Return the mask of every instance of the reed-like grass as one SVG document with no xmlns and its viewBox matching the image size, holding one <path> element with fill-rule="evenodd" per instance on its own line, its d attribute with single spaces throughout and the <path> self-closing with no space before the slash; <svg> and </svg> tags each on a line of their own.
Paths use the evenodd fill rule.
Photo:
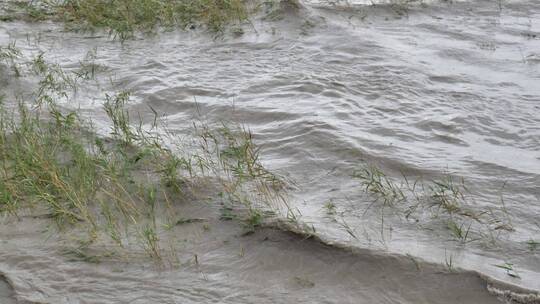
<svg viewBox="0 0 540 304">
<path fill-rule="evenodd" d="M 353 173 L 353 178 L 359 179 L 362 191 L 373 197 L 374 201 L 369 207 L 380 201 L 382 208 L 390 206 L 395 213 L 404 215 L 406 219 L 415 218 L 416 223 L 427 214 L 431 214 L 431 220 L 440 219 L 449 232 L 451 236 L 462 243 L 467 243 L 479 240 L 487 240 L 494 241 L 502 231 L 513 231 L 512 223 L 505 207 L 504 201 L 501 197 L 501 207 L 496 210 L 490 207 L 478 208 L 474 197 L 467 188 L 463 179 L 459 180 L 448 174 L 440 178 L 428 181 L 417 179 L 412 185 L 404 175 L 403 182 L 398 184 L 389 177 L 381 169 L 374 165 L 366 165 Z M 382 212 L 381 220 L 384 221 L 384 213 Z"/>
<path fill-rule="evenodd" d="M 208 177 L 222 181 L 221 196 L 235 218 L 243 222 L 249 231 L 253 231 L 268 214 L 260 208 L 281 197 L 284 183 L 260 163 L 259 150 L 253 142 L 253 136 L 242 127 L 230 127 L 225 124 L 215 130 L 205 123 L 197 122 L 192 134 L 201 147 L 185 154 L 174 152 L 160 134 L 167 134 L 167 130 L 157 130 L 157 117 L 149 130 L 133 119 L 128 107 L 131 95 L 127 92 L 105 95 L 104 110 L 110 121 L 111 128 L 110 137 L 98 137 L 90 123 L 76 111 L 69 111 L 61 107 L 58 101 L 70 98 L 82 80 L 77 72 L 67 72 L 55 65 L 47 64 L 41 54 L 25 65 L 29 69 L 23 74 L 38 78 L 38 86 L 31 98 L 5 101 L 6 97 L 0 98 L 0 182 L 0 212 L 17 217 L 22 209 L 29 210 L 52 219 L 59 231 L 68 232 L 74 229 L 85 232 L 85 237 L 73 253 L 77 258 L 86 259 L 83 248 L 105 238 L 123 248 L 135 240 L 149 256 L 160 259 L 162 250 L 160 231 L 179 222 L 174 210 L 174 203 L 190 198 L 191 186 Z"/>
<path fill-rule="evenodd" d="M 492 265 L 496 267 L 504 270 L 508 276 L 515 278 L 520 279 L 520 277 L 514 266 L 514 264 L 506 262 L 505 263 L 496 265 Z"/>
<path fill-rule="evenodd" d="M 403 192 L 398 185 L 391 180 L 382 170 L 375 166 L 369 165 L 361 168 L 353 173 L 353 177 L 359 180 L 365 192 L 372 194 L 376 199 L 381 201 L 385 205 L 392 205 L 405 199 Z"/>
<path fill-rule="evenodd" d="M 20 71 L 18 66 L 16 62 L 17 58 L 21 56 L 20 51 L 16 46 L 14 42 L 6 46 L 0 46 L 0 64 L 3 64 L 5 68 L 6 67 L 12 69 L 15 74 L 15 76 L 20 76 Z"/>
</svg>

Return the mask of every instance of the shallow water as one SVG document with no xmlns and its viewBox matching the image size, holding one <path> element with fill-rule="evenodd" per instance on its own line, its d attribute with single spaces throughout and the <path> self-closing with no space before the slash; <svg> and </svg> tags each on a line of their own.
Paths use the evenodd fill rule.
<svg viewBox="0 0 540 304">
<path fill-rule="evenodd" d="M 483 304 L 500 303 L 486 288 L 486 281 L 474 273 L 462 271 L 446 272 L 443 266 L 426 264 L 404 256 L 393 256 L 360 250 L 356 252 L 323 245 L 316 241 L 306 239 L 301 236 L 273 229 L 261 229 L 257 233 L 241 237 L 242 228 L 234 222 L 219 221 L 219 210 L 212 210 L 199 201 L 182 209 L 182 214 L 204 216 L 210 229 L 203 231 L 201 223 L 192 223 L 176 227 L 172 233 L 185 236 L 178 246 L 178 257 L 182 264 L 178 267 L 162 267 L 134 257 L 129 262 L 113 257 L 98 264 L 85 263 L 58 255 L 58 244 L 52 238 L 46 242 L 39 241 L 43 234 L 35 227 L 40 227 L 40 220 L 23 218 L 15 238 L 13 228 L 5 225 L 0 232 L 0 236 L 7 239 L 0 254 L 0 271 L 8 275 L 21 303 L 253 303 L 454 303 L 458 302 Z"/>
<path fill-rule="evenodd" d="M 0 23 L 0 43 L 16 40 L 26 54 L 44 51 L 47 59 L 72 67 L 92 49 L 96 49 L 96 62 L 114 76 L 111 84 L 104 84 L 101 89 L 108 91 L 127 89 L 133 93 L 133 111 L 148 112 L 148 105 L 163 115 L 169 127 L 181 136 L 199 111 L 210 121 L 234 120 L 247 125 L 263 148 L 262 157 L 268 167 L 290 177 L 296 184 L 290 202 L 302 212 L 302 219 L 332 242 L 414 256 L 443 265 L 450 255 L 457 266 L 480 272 L 494 279 L 540 291 L 540 249 L 530 250 L 526 242 L 530 240 L 540 241 L 540 24 L 540 1 L 517 1 L 505 2 L 475 1 L 410 6 L 409 10 L 394 6 L 371 7 L 348 5 L 334 6 L 306 3 L 298 10 L 285 6 L 280 19 L 274 20 L 255 19 L 242 36 L 213 39 L 200 32 L 169 32 L 120 44 L 103 35 L 64 32 L 56 24 Z M 474 198 L 474 207 L 500 209 L 502 195 L 515 232 L 499 234 L 495 245 L 480 241 L 463 244 L 454 240 L 442 220 L 430 218 L 417 222 L 390 215 L 381 224 L 381 213 L 369 208 L 374 198 L 364 195 L 358 182 L 350 177 L 354 169 L 365 162 L 377 164 L 399 182 L 403 174 L 413 178 L 436 179 L 447 173 L 464 179 Z M 101 110 L 104 95 L 80 90 L 77 104 L 65 106 L 79 107 L 106 133 L 109 126 Z M 513 263 L 521 279 L 511 277 L 494 264 Z M 336 206 L 338 218 L 328 216 L 323 206 L 331 200 Z M 342 228 L 344 222 L 358 235 L 354 238 Z"/>
<path fill-rule="evenodd" d="M 11 304 L 16 303 L 14 299 L 13 292 L 11 286 L 7 283 L 3 277 L 0 277 L 0 302 L 6 304 Z"/>
</svg>

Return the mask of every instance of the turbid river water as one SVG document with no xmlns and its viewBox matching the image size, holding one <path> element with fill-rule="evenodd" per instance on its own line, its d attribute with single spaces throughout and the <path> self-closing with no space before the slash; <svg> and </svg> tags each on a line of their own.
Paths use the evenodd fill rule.
<svg viewBox="0 0 540 304">
<path fill-rule="evenodd" d="M 219 252 L 208 249 L 209 277 L 189 279 L 188 273 L 199 274 L 198 269 L 183 270 L 182 275 L 159 272 L 131 263 L 121 273 L 111 268 L 64 263 L 46 247 L 23 243 L 40 237 L 5 226 L 5 244 L 0 249 L 0 269 L 12 287 L 0 283 L 0 302 L 10 288 L 23 300 L 50 303 L 222 303 L 488 303 L 495 300 L 487 291 L 527 289 L 532 292 L 540 289 L 540 230 L 540 1 L 497 1 L 439 2 L 405 7 L 304 3 L 298 8 L 285 6 L 277 18 L 254 17 L 251 25 L 243 26 L 243 35 L 214 38 L 202 32 L 169 32 L 119 43 L 103 35 L 66 32 L 56 23 L 0 22 L 0 44 L 16 41 L 26 55 L 44 51 L 46 58 L 70 69 L 92 49 L 97 62 L 113 79 L 102 86 L 103 91 L 126 89 L 132 92 L 131 110 L 145 112 L 150 105 L 166 120 L 169 128 L 180 136 L 199 112 L 212 121 L 236 121 L 247 125 L 262 148 L 263 164 L 296 182 L 290 194 L 290 203 L 326 242 L 360 251 L 357 255 L 316 244 L 300 242 L 296 237 L 269 230 L 266 238 L 260 235 L 234 241 Z M 373 207 L 374 198 L 364 193 L 359 181 L 350 177 L 356 168 L 367 163 L 377 165 L 398 184 L 421 178 L 428 181 L 450 174 L 466 183 L 470 206 L 479 210 L 505 210 L 504 219 L 513 229 L 479 230 L 473 240 L 456 240 L 443 218 L 425 214 L 409 219 Z M 105 133 L 109 127 L 101 108 L 104 95 L 81 89 L 76 103 L 64 106 L 81 109 Z M 260 247 L 230 274 L 222 269 L 231 263 L 233 248 L 249 246 Z M 449 263 L 471 272 L 461 272 L 449 277 L 438 274 L 433 265 Z M 409 267 L 417 258 L 427 270 L 421 275 L 411 275 Z M 310 280 L 289 273 L 305 271 Z M 538 304 L 539 299 L 532 296 L 522 302 Z M 512 272 L 496 266 L 512 264 Z M 292 281 L 279 281 L 286 272 Z"/>
</svg>

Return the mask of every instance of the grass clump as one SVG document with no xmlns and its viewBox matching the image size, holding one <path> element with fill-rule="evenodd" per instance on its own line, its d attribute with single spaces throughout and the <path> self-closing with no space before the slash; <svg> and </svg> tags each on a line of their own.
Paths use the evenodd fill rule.
<svg viewBox="0 0 540 304">
<path fill-rule="evenodd" d="M 451 176 L 448 175 L 439 180 L 435 180 L 428 186 L 429 188 L 431 206 L 439 209 L 443 209 L 446 213 L 451 214 L 462 212 L 465 212 L 461 205 L 465 201 L 465 197 L 463 191 L 467 190 L 464 184 L 464 180 L 461 180 L 461 184 L 457 184 Z"/>
<path fill-rule="evenodd" d="M 90 123 L 77 112 L 66 110 L 60 106 L 59 100 L 71 101 L 70 96 L 78 87 L 78 74 L 64 71 L 57 66 L 47 64 L 40 54 L 25 66 L 29 67 L 28 75 L 39 77 L 38 87 L 33 94 L 26 95 L 29 100 L 11 100 L 8 104 L 1 96 L 0 101 L 0 213 L 7 213 L 17 217 L 21 210 L 28 210 L 53 220 L 60 231 L 74 230 L 84 235 L 83 245 L 69 253 L 81 260 L 93 259 L 84 255 L 86 248 L 105 238 L 123 248 L 135 242 L 151 257 L 160 259 L 163 248 L 159 231 L 179 223 L 173 204 L 189 198 L 191 186 L 207 176 L 223 181 L 222 196 L 232 206 L 239 202 L 246 212 L 239 216 L 231 206 L 230 212 L 252 230 L 259 226 L 266 214 L 259 210 L 254 201 L 266 201 L 273 197 L 272 191 L 277 188 L 279 179 L 259 163 L 258 150 L 248 133 L 228 131 L 225 140 L 223 128 L 216 132 L 204 123 L 194 133 L 202 148 L 181 155 L 170 148 L 160 134 L 168 134 L 166 130 L 157 130 L 157 117 L 151 127 L 134 126 L 127 108 L 131 94 L 125 92 L 106 95 L 103 109 L 111 123 L 110 138 L 98 137 Z M 198 130 L 205 130 L 205 135 L 198 134 Z M 213 133 L 211 144 L 208 135 Z M 164 218 L 169 224 L 163 224 Z"/>
<path fill-rule="evenodd" d="M 375 166 L 371 165 L 372 166 L 366 166 L 354 172 L 353 177 L 359 180 L 365 192 L 369 193 L 375 196 L 377 200 L 381 200 L 384 205 L 392 205 L 397 202 L 404 200 L 405 196 L 399 186 L 389 179 L 384 172 Z"/>
<path fill-rule="evenodd" d="M 230 200 L 242 202 L 243 201 L 252 201 L 252 195 L 258 196 L 260 200 L 264 201 L 269 205 L 274 201 L 279 201 L 286 204 L 283 196 L 286 185 L 285 179 L 264 167 L 260 160 L 260 148 L 255 145 L 252 132 L 242 127 L 233 127 L 223 124 L 218 128 L 210 128 L 207 124 L 202 124 L 197 127 L 199 135 L 201 139 L 201 149 L 208 155 L 216 155 L 216 163 L 211 164 L 210 169 L 214 170 L 218 167 L 221 172 L 214 172 L 223 176 L 223 187 L 228 190 L 223 193 L 228 195 Z M 246 185 L 255 188 L 255 192 L 242 190 Z M 233 197 L 229 196 L 233 193 Z"/>
<path fill-rule="evenodd" d="M 335 203 L 334 204 L 331 200 L 327 202 L 323 206 L 326 211 L 326 214 L 330 216 L 333 216 L 337 214 L 337 207 Z"/>
<path fill-rule="evenodd" d="M 536 241 L 536 240 L 531 239 L 526 242 L 528 249 L 532 252 L 536 251 L 539 246 L 540 248 L 540 242 Z"/>
<path fill-rule="evenodd" d="M 220 194 L 227 203 L 222 208 L 221 220 L 239 219 L 243 222 L 247 233 L 253 232 L 260 226 L 266 218 L 275 216 L 274 210 L 278 209 L 282 206 L 286 207 L 288 213 L 291 209 L 286 202 L 286 187 L 287 183 L 283 177 L 272 172 L 263 166 L 260 159 L 260 148 L 254 143 L 253 134 L 248 130 L 242 127 L 233 127 L 223 124 L 216 128 L 211 128 L 206 124 L 200 124 L 197 128 L 200 139 L 201 150 L 207 155 L 216 155 L 215 161 L 209 163 L 206 169 L 213 171 L 215 175 L 221 176 L 220 180 L 224 191 Z M 234 214 L 233 206 L 239 207 L 241 215 Z M 272 211 L 264 212 L 268 209 Z"/>
<path fill-rule="evenodd" d="M 31 207 L 43 211 L 57 223 L 61 229 L 69 225 L 82 224 L 92 237 L 100 232 L 107 232 L 115 242 L 122 243 L 120 228 L 125 223 L 137 224 L 143 215 L 153 214 L 155 210 L 155 190 L 150 190 L 153 185 L 146 180 L 139 178 L 137 173 L 148 169 L 132 156 L 136 153 L 131 151 L 119 140 L 112 141 L 106 146 L 92 133 L 88 132 L 87 127 L 75 112 L 63 113 L 53 104 L 43 105 L 33 109 L 21 102 L 11 115 L 2 105 L 0 117 L 0 187 L 3 191 L 0 209 L 16 215 L 18 208 Z M 148 154 L 145 160 L 152 167 L 157 167 L 161 160 L 161 151 L 155 148 L 154 153 Z M 147 148 L 143 142 L 137 142 L 139 148 Z M 141 188 L 145 188 L 145 193 L 137 192 Z"/>
<path fill-rule="evenodd" d="M 18 78 L 21 74 L 18 65 L 15 61 L 20 57 L 21 53 L 20 51 L 16 46 L 14 42 L 4 47 L 0 46 L 0 64 L 2 64 L 6 65 L 11 68 Z"/>
<path fill-rule="evenodd" d="M 513 231 L 512 224 L 505 207 L 504 201 L 501 196 L 501 208 L 497 210 L 487 207 L 481 209 L 476 206 L 473 196 L 467 188 L 463 179 L 457 180 L 448 174 L 440 178 L 429 181 L 417 180 L 411 185 L 406 176 L 403 177 L 405 182 L 398 184 L 394 182 L 379 168 L 373 165 L 366 165 L 353 173 L 353 177 L 359 180 L 363 191 L 373 197 L 374 201 L 370 206 L 378 202 L 382 202 L 382 209 L 389 205 L 395 213 L 404 215 L 406 219 L 413 219 L 415 223 L 429 216 L 430 220 L 442 219 L 443 224 L 454 238 L 462 243 L 466 243 L 482 239 L 488 239 L 492 241 L 503 231 Z M 384 222 L 384 215 L 381 211 L 381 222 Z"/>
<path fill-rule="evenodd" d="M 448 223 L 448 228 L 456 239 L 464 243 L 465 243 L 472 240 L 469 239 L 469 234 L 472 224 L 470 221 L 468 226 L 464 223 L 459 224 L 457 223 L 453 220 L 449 220 Z"/>
<path fill-rule="evenodd" d="M 514 266 L 514 264 L 506 262 L 505 263 L 496 265 L 492 265 L 496 267 L 504 270 L 508 276 L 519 279 L 521 278 L 516 270 Z"/>
<path fill-rule="evenodd" d="M 55 19 L 65 22 L 69 27 L 87 29 L 107 29 L 112 35 L 123 39 L 130 38 L 137 32 L 152 32 L 158 27 L 172 28 L 177 27 L 184 29 L 194 28 L 199 26 L 203 26 L 210 31 L 215 33 L 223 31 L 224 26 L 230 23 L 245 21 L 248 15 L 248 10 L 245 2 L 241 0 L 113 0 L 62 0 L 60 1 L 33 1 L 29 3 L 26 10 L 28 15 L 32 20 Z"/>
</svg>

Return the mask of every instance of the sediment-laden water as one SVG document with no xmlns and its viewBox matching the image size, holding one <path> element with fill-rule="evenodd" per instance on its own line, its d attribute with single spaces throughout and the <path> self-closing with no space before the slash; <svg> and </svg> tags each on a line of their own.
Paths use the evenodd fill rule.
<svg viewBox="0 0 540 304">
<path fill-rule="evenodd" d="M 0 270 L 9 280 L 11 288 L 0 279 L 0 298 L 12 289 L 27 301 L 51 303 L 195 303 L 219 301 L 227 303 L 493 303 L 495 290 L 520 290 L 516 286 L 534 291 L 540 291 L 540 244 L 540 197 L 540 1 L 478 1 L 401 6 L 383 5 L 379 6 L 303 3 L 300 8 L 284 6 L 278 18 L 255 17 L 242 35 L 213 38 L 202 32 L 169 32 L 119 43 L 102 34 L 65 32 L 59 23 L 0 22 L 0 45 L 15 41 L 27 56 L 43 51 L 46 58 L 69 70 L 92 50 L 97 64 L 112 81 L 102 81 L 101 91 L 129 90 L 134 98 L 130 110 L 146 113 L 150 106 L 162 115 L 170 129 L 182 137 L 196 115 L 212 121 L 236 121 L 246 125 L 262 147 L 263 164 L 294 181 L 289 203 L 302 214 L 301 219 L 327 242 L 364 251 L 354 254 L 271 230 L 243 239 L 235 239 L 221 249 L 218 234 L 201 238 L 210 245 L 198 245 L 211 263 L 203 272 L 194 267 L 176 274 L 143 267 L 134 262 L 120 268 L 68 263 L 43 244 L 24 220 L 20 233 L 5 225 L 0 252 Z M 376 165 L 397 183 L 416 180 L 436 180 L 449 174 L 466 185 L 469 205 L 477 210 L 502 211 L 510 229 L 478 230 L 470 240 L 456 240 L 443 218 L 424 214 L 411 219 L 377 208 L 373 197 L 364 192 L 358 180 L 351 177 L 355 169 L 367 163 Z M 81 88 L 76 103 L 64 106 L 81 109 L 105 135 L 110 127 L 102 110 L 103 94 Z M 465 271 L 448 276 L 438 274 L 435 264 L 443 265 L 449 261 Z M 415 258 L 428 270 L 422 275 L 410 273 Z M 254 249 L 238 263 L 234 258 L 244 246 Z M 499 265 L 513 266 L 512 276 Z M 24 85 L 6 90 L 25 92 Z M 531 297 L 522 301 L 540 301 Z"/>
</svg>

